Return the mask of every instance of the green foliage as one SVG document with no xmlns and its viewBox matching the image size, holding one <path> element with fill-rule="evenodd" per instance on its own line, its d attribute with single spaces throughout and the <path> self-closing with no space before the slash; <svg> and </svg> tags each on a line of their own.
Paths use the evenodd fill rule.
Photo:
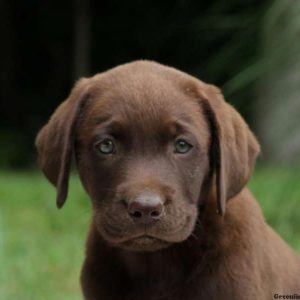
<svg viewBox="0 0 300 300">
<path fill-rule="evenodd" d="M 89 202 L 77 178 L 72 177 L 71 188 L 69 199 L 63 209 L 58 211 L 55 206 L 55 190 L 40 173 L 25 173 L 1 172 L 0 177 L 0 193 L 1 197 L 0 228 L 0 299 L 13 300 L 51 300 L 71 300 L 82 299 L 79 282 L 80 270 L 84 255 L 84 244 L 90 216 Z M 300 252 L 300 224 L 299 211 L 300 201 L 299 170 L 287 169 L 258 169 L 249 185 L 260 203 L 270 224 L 296 249 Z"/>
<path fill-rule="evenodd" d="M 95 1 L 89 5 L 89 1 L 80 1 L 74 7 L 74 1 L 65 1 L 59 4 L 61 9 L 56 9 L 57 3 L 49 0 L 39 1 L 24 1 L 12 2 L 7 0 L 1 2 L 0 17 L 3 24 L 2 45 L 0 50 L 4 59 L 1 66 L 2 75 L 0 85 L 0 130 L 2 144 L 0 150 L 0 166 L 15 168 L 31 166 L 34 155 L 34 138 L 38 130 L 47 120 L 57 105 L 66 98 L 75 80 L 82 76 L 89 76 L 126 62 L 138 59 L 150 59 L 175 67 L 192 74 L 205 81 L 221 87 L 227 101 L 233 104 L 256 132 L 263 136 L 262 143 L 271 144 L 270 152 L 283 152 L 283 159 L 288 162 L 291 151 L 299 153 L 299 128 L 298 123 L 299 99 L 299 56 L 300 2 L 293 0 L 238 0 L 198 1 L 194 0 L 140 1 L 108 2 Z M 268 111 L 274 111 L 274 119 L 271 124 L 262 124 L 257 120 L 266 118 Z M 280 150 L 272 144 L 273 139 L 280 141 L 289 151 Z M 80 64 L 87 66 L 80 72 L 75 71 Z M 260 134 L 269 128 L 275 133 L 274 138 L 271 132 Z M 21 12 L 27 18 L 14 18 Z M 85 23 L 79 16 L 86 13 Z M 86 34 L 81 34 L 83 29 L 87 29 Z M 268 97 L 271 102 L 265 103 Z M 271 161 L 271 155 L 266 156 Z M 86 9 L 81 10 L 82 4 Z"/>
<path fill-rule="evenodd" d="M 6 75 L 1 77 L 0 90 L 1 101 L 0 106 L 0 132 L 3 148 L 0 152 L 0 166 L 13 168 L 31 165 L 34 137 L 38 130 L 47 120 L 54 109 L 67 95 L 74 82 L 80 76 L 89 76 L 120 64 L 137 59 L 149 59 L 173 66 L 193 74 L 205 81 L 222 86 L 233 77 L 241 72 L 255 60 L 259 45 L 259 27 L 261 14 L 268 0 L 249 0 L 241 2 L 240 0 L 198 1 L 194 0 L 142 1 L 106 1 L 104 6 L 101 1 L 94 1 L 87 11 L 77 11 L 81 8 L 74 5 L 74 1 L 59 2 L 59 10 L 55 1 L 23 1 L 13 2 L 4 0 L 0 10 L 0 16 L 3 27 L 1 54 L 8 59 L 2 60 L 1 71 Z M 241 98 L 232 94 L 229 100 L 236 104 L 242 99 L 240 107 L 245 116 L 247 110 L 243 104 L 249 105 L 247 99 L 253 99 L 247 86 L 243 91 Z M 89 71 L 72 74 L 80 62 L 77 55 L 79 51 L 84 64 L 89 66 Z M 238 82 L 227 84 L 225 90 L 228 94 L 237 90 Z M 86 21 L 90 24 L 83 23 L 78 16 L 86 12 Z M 91 28 L 83 35 L 77 32 L 87 27 Z M 21 13 L 27 18 L 13 18 Z M 81 40 L 75 42 L 76 36 L 80 36 Z"/>
</svg>

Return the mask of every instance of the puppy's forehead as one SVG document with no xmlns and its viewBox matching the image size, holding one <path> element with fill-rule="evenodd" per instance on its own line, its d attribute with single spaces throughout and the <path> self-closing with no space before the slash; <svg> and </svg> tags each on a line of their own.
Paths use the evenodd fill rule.
<svg viewBox="0 0 300 300">
<path fill-rule="evenodd" d="M 191 119 L 195 113 L 199 108 L 195 101 L 189 99 L 183 94 L 175 93 L 174 90 L 163 87 L 153 85 L 150 87 L 146 85 L 141 85 L 136 89 L 123 91 L 120 89 L 114 89 L 95 96 L 88 108 L 90 117 L 101 120 L 110 117 L 114 117 L 129 121 L 132 120 L 143 120 L 143 122 L 156 122 L 168 119 L 169 117 Z"/>
<path fill-rule="evenodd" d="M 164 89 L 164 91 L 151 90 L 146 87 L 141 86 L 139 90 L 128 91 L 127 93 L 119 93 L 117 89 L 98 95 L 94 95 L 87 108 L 85 120 L 86 125 L 92 126 L 96 126 L 107 121 L 115 120 L 125 125 L 130 124 L 147 129 L 157 127 L 162 124 L 183 121 L 190 124 L 200 125 L 202 117 L 200 110 L 200 105 L 192 99 L 188 99 L 187 95 L 175 93 L 171 90 Z"/>
<path fill-rule="evenodd" d="M 195 80 L 191 77 L 180 72 L 174 71 L 162 66 L 149 67 L 143 63 L 136 65 L 110 71 L 106 73 L 94 77 L 90 90 L 91 98 L 85 114 L 84 121 L 85 127 L 91 128 L 108 120 L 119 120 L 124 124 L 129 124 L 147 130 L 153 130 L 160 125 L 173 122 L 177 120 L 186 122 L 205 129 L 206 125 L 198 100 L 200 100 L 190 96 L 189 92 L 195 85 Z"/>
</svg>

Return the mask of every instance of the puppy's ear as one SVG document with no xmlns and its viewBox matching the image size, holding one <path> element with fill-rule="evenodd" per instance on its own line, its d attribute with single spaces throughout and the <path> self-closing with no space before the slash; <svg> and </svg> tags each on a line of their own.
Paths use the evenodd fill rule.
<svg viewBox="0 0 300 300">
<path fill-rule="evenodd" d="M 35 142 L 38 152 L 38 161 L 41 168 L 50 182 L 57 187 L 57 196 L 56 203 L 58 208 L 62 207 L 67 197 L 69 176 L 70 169 L 74 147 L 75 135 L 77 122 L 88 97 L 87 90 L 89 79 L 81 79 L 72 90 L 69 96 L 55 111 L 48 122 L 39 132 Z"/>
<path fill-rule="evenodd" d="M 215 176 L 216 188 L 216 192 L 218 211 L 221 216 L 225 214 L 226 201 L 232 198 L 239 193 L 249 180 L 257 157 L 260 151 L 259 145 L 255 137 L 243 119 L 237 111 L 225 101 L 219 89 L 212 85 L 204 84 L 200 90 L 204 110 L 210 127 L 211 135 L 210 157 L 211 163 Z"/>
</svg>

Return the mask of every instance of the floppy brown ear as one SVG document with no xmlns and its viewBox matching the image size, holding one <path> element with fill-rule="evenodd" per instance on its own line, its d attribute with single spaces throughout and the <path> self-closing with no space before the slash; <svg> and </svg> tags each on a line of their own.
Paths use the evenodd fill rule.
<svg viewBox="0 0 300 300">
<path fill-rule="evenodd" d="M 210 152 L 211 166 L 214 170 L 216 186 L 216 192 L 218 211 L 221 216 L 225 214 L 226 201 L 232 198 L 240 192 L 247 183 L 251 175 L 257 157 L 260 151 L 260 147 L 255 137 L 241 116 L 232 106 L 225 102 L 220 90 L 214 86 L 205 84 L 200 90 L 204 111 L 208 119 L 211 132 L 211 143 Z"/>
<path fill-rule="evenodd" d="M 38 161 L 41 168 L 50 182 L 57 187 L 57 197 L 56 201 L 58 209 L 62 207 L 67 197 L 69 175 L 71 164 L 75 138 L 76 124 L 88 96 L 87 91 L 87 79 L 82 79 L 75 85 L 68 98 L 55 111 L 48 122 L 39 132 L 35 142 L 38 152 Z"/>
</svg>

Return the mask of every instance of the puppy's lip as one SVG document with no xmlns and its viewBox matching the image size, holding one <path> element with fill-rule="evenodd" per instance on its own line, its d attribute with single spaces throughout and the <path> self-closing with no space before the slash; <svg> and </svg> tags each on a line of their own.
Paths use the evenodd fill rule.
<svg viewBox="0 0 300 300">
<path fill-rule="evenodd" d="M 130 241 L 135 242 L 142 244 L 146 244 L 153 243 L 155 241 L 161 241 L 166 242 L 161 239 L 157 238 L 156 238 L 152 236 L 148 235 L 142 235 L 137 237 L 136 237 L 132 239 L 129 239 Z"/>
<path fill-rule="evenodd" d="M 173 244 L 164 240 L 160 239 L 147 235 L 143 235 L 141 236 L 130 239 L 127 240 L 122 243 L 118 244 L 122 247 L 128 250 L 139 251 L 154 251 L 165 248 Z"/>
<path fill-rule="evenodd" d="M 183 225 L 179 227 L 176 231 L 171 232 L 167 232 L 164 234 L 156 232 L 150 230 L 146 228 L 137 232 L 127 235 L 116 235 L 109 231 L 108 228 L 102 227 L 102 234 L 105 239 L 111 243 L 116 245 L 121 244 L 132 241 L 133 242 L 139 242 L 154 241 L 159 241 L 165 243 L 169 243 L 169 244 L 182 242 L 183 240 L 181 236 L 178 239 L 178 233 L 186 231 L 189 226 L 195 227 L 190 223 L 191 219 L 188 215 Z"/>
<path fill-rule="evenodd" d="M 173 243 L 169 241 L 159 237 L 153 236 L 155 235 L 145 234 L 138 234 L 136 235 L 119 238 L 113 242 L 115 245 L 130 244 L 149 245 L 156 243 L 166 243 L 170 244 Z"/>
<path fill-rule="evenodd" d="M 138 234 L 140 235 L 132 236 L 120 239 L 115 243 L 117 244 L 121 244 L 131 242 L 142 244 L 148 244 L 152 243 L 156 241 L 165 242 L 169 242 L 159 238 L 158 238 L 154 236 L 147 234 Z"/>
</svg>

